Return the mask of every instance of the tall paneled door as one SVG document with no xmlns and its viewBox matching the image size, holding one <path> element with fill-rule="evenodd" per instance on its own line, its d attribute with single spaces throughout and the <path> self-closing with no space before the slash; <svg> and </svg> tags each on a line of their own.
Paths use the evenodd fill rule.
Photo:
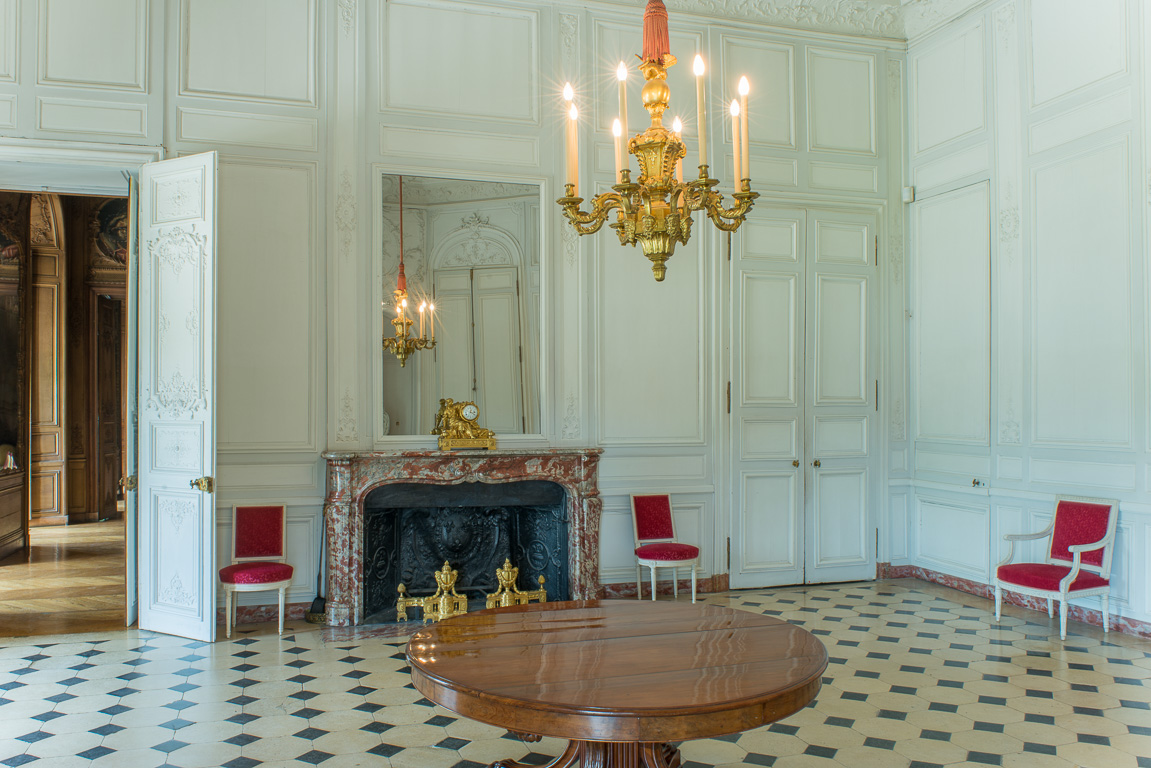
<svg viewBox="0 0 1151 768">
<path fill-rule="evenodd" d="M 872 212 L 759 206 L 743 227 L 731 252 L 732 370 L 730 410 L 732 470 L 731 587 L 741 588 L 868 579 L 875 577 L 875 493 L 878 468 L 876 443 L 877 345 L 876 215 Z"/>
</svg>

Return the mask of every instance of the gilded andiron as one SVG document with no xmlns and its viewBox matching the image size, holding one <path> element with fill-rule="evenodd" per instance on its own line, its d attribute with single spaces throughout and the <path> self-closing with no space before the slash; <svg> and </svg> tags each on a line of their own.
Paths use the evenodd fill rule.
<svg viewBox="0 0 1151 768">
<path fill-rule="evenodd" d="M 542 575 L 538 577 L 539 589 L 530 591 L 520 591 L 516 584 L 518 577 L 519 569 L 511 564 L 510 559 L 505 559 L 504 565 L 496 570 L 498 588 L 496 592 L 486 596 L 486 608 L 504 607 L 526 604 L 534 600 L 541 603 L 547 602 L 547 597 L 544 585 L 545 580 Z"/>
<path fill-rule="evenodd" d="M 759 194 L 750 190 L 748 154 L 747 94 L 750 88 L 745 77 L 739 83 L 740 100 L 732 102 L 735 192 L 732 207 L 725 207 L 723 195 L 715 189 L 720 181 L 711 177 L 707 159 L 706 114 L 702 57 L 696 57 L 699 146 L 698 178 L 688 181 L 681 168 L 687 152 L 681 135 L 682 125 L 677 117 L 670 131 L 662 122 L 671 95 L 667 80 L 667 68 L 677 63 L 670 51 L 666 8 L 661 0 L 649 0 L 644 17 L 643 53 L 639 67 L 646 82 L 641 91 L 642 101 L 651 118 L 651 126 L 628 140 L 626 133 L 626 66 L 621 62 L 617 73 L 620 83 L 620 117 L 612 128 L 616 138 L 616 183 L 611 191 L 592 196 L 590 212 L 580 209 L 584 199 L 578 196 L 578 154 L 576 128 L 578 116 L 570 83 L 564 88 L 564 98 L 569 104 L 567 135 L 567 180 L 564 197 L 557 200 L 564 214 L 580 235 L 597 233 L 613 209 L 617 210 L 616 221 L 610 225 L 623 245 L 639 245 L 651 263 L 656 282 L 664 280 L 667 262 L 678 243 L 686 244 L 690 238 L 693 212 L 703 210 L 719 230 L 733 232 L 739 228 Z M 628 155 L 635 155 L 641 168 L 637 182 L 632 181 Z"/>
<path fill-rule="evenodd" d="M 443 568 L 433 574 L 438 588 L 433 595 L 425 597 L 410 597 L 406 595 L 406 586 L 401 583 L 398 587 L 399 597 L 397 601 L 397 621 L 407 621 L 407 608 L 422 609 L 424 623 L 439 621 L 448 617 L 466 613 L 468 609 L 467 597 L 457 593 L 455 587 L 459 572 L 451 568 L 449 562 L 445 561 Z"/>
</svg>

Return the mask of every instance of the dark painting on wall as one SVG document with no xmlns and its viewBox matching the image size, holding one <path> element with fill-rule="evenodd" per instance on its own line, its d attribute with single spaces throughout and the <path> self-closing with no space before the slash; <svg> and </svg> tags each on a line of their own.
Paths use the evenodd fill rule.
<svg viewBox="0 0 1151 768">
<path fill-rule="evenodd" d="M 103 257 L 123 266 L 127 261 L 128 235 L 128 200 L 124 198 L 114 198 L 101 205 L 95 214 L 93 224 L 95 242 L 97 249 Z"/>
</svg>

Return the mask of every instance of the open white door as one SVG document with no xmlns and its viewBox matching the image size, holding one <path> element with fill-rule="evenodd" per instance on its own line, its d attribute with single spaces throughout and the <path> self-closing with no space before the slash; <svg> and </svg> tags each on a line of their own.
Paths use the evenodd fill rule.
<svg viewBox="0 0 1151 768">
<path fill-rule="evenodd" d="M 125 623 L 129 627 L 137 622 L 139 613 L 138 594 L 138 554 L 137 481 L 138 477 L 137 438 L 138 413 L 137 404 L 138 265 L 139 259 L 137 228 L 138 220 L 138 187 L 135 179 L 129 178 L 129 230 L 126 309 L 127 314 L 124 417 L 126 421 L 124 456 L 125 477 L 122 481 L 125 504 L 124 518 L 125 530 Z"/>
<path fill-rule="evenodd" d="M 138 360 L 139 382 L 138 434 L 140 463 L 138 468 L 140 628 L 206 641 L 214 640 L 216 622 L 215 520 L 214 497 L 215 451 L 214 418 L 216 198 L 217 154 L 211 152 L 143 165 L 140 176 Z"/>
</svg>

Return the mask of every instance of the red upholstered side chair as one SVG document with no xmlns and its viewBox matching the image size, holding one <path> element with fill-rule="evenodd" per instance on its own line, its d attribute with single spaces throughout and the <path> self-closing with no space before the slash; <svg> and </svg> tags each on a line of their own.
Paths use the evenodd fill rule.
<svg viewBox="0 0 1151 768">
<path fill-rule="evenodd" d="M 1048 616 L 1053 616 L 1052 599 L 1060 599 L 1060 637 L 1065 640 L 1069 599 L 1097 595 L 1101 596 L 1103 628 L 1107 633 L 1109 621 L 1109 581 L 1118 513 L 1118 501 L 1078 497 L 1059 497 L 1056 502 L 1055 514 L 1050 525 L 1039 533 L 1006 535 L 1009 546 L 1007 555 L 999 564 L 994 582 L 995 592 L 995 619 L 1000 619 L 1003 590 L 1047 599 Z M 1038 563 L 1011 563 L 1015 541 L 1049 538 L 1046 560 Z"/>
<path fill-rule="evenodd" d="M 235 622 L 235 592 L 246 592 L 278 590 L 279 620 L 279 633 L 283 634 L 285 594 L 291 583 L 294 571 L 293 567 L 285 563 L 285 506 L 234 506 L 232 564 L 220 570 L 219 575 L 226 597 L 226 636 L 230 638 L 232 626 Z"/>
<path fill-rule="evenodd" d="M 678 567 L 690 565 L 692 573 L 692 603 L 696 602 L 697 582 L 697 570 L 699 559 L 699 547 L 677 543 L 669 495 L 632 495 L 633 527 L 637 561 L 637 599 L 642 599 L 642 565 L 651 568 L 652 601 L 656 600 L 656 567 L 673 567 L 673 593 L 678 598 Z"/>
</svg>

